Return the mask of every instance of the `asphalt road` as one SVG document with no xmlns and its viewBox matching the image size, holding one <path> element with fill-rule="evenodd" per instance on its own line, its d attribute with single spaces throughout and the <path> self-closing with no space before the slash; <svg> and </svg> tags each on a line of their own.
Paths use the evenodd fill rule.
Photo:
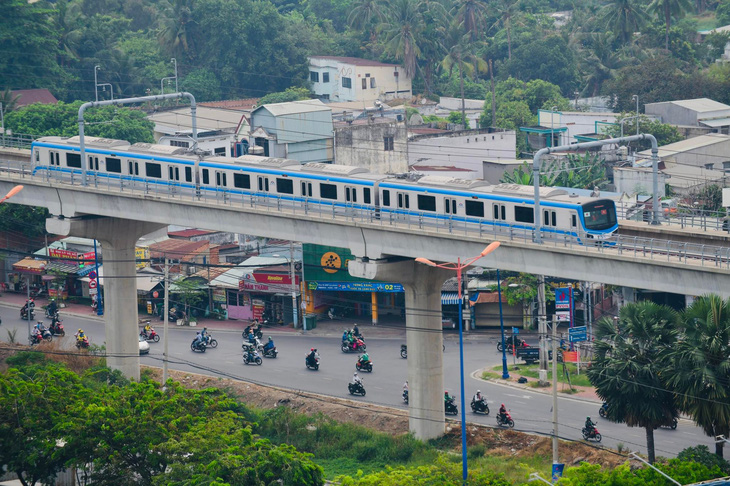
<svg viewBox="0 0 730 486">
<path fill-rule="evenodd" d="M 171 326 L 169 340 L 171 369 L 225 377 L 351 399 L 357 401 L 406 409 L 401 397 L 402 386 L 407 378 L 407 360 L 400 358 L 400 347 L 404 340 L 369 338 L 365 332 L 370 357 L 374 364 L 373 373 L 361 372 L 367 393 L 366 397 L 349 396 L 347 385 L 353 374 L 358 355 L 341 353 L 339 338 L 296 334 L 273 334 L 279 355 L 276 359 L 264 358 L 262 366 L 243 364 L 240 332 L 212 331 L 220 346 L 202 353 L 191 352 L 190 345 L 197 329 Z M 514 419 L 516 430 L 548 434 L 552 433 L 552 397 L 547 394 L 484 381 L 476 378 L 480 369 L 501 364 L 501 353 L 497 352 L 495 339 L 480 341 L 466 341 L 464 345 L 466 416 L 467 421 L 495 426 L 494 416 L 501 403 L 505 403 Z M 619 442 L 632 451 L 645 452 L 645 431 L 600 419 L 598 415 L 599 403 L 563 396 L 559 400 L 559 435 L 564 439 L 581 440 L 580 431 L 587 416 L 591 416 L 603 436 L 602 444 L 614 448 Z M 661 428 L 655 431 L 656 456 L 672 457 L 686 447 L 704 444 L 712 450 L 713 440 L 688 420 L 680 420 L 677 430 Z M 445 387 L 456 399 L 461 412 L 458 342 L 447 341 L 444 356 Z M 73 350 L 73 335 L 80 326 L 94 343 L 99 344 L 104 341 L 104 325 L 101 321 L 73 316 L 63 316 L 67 336 L 62 340 Z M 1 328 L 17 330 L 17 340 L 23 342 L 27 334 L 27 324 L 18 317 L 18 309 L 0 305 Z M 471 398 L 478 388 L 486 395 L 491 412 L 489 416 L 473 414 L 468 406 Z M 162 367 L 163 340 L 158 343 L 150 343 L 150 354 L 141 358 L 143 364 Z M 322 362 L 319 371 L 308 370 L 303 363 L 305 355 L 313 346 L 319 350 Z M 0 340 L 8 341 L 7 332 L 0 330 Z M 155 328 L 162 335 L 162 325 Z"/>
</svg>

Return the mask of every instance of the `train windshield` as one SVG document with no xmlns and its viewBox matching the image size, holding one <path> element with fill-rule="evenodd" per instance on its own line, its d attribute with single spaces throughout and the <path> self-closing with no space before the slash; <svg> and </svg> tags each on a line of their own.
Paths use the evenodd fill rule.
<svg viewBox="0 0 730 486">
<path fill-rule="evenodd" d="M 582 206 L 586 230 L 594 230 L 598 231 L 612 228 L 617 224 L 615 205 L 612 201 L 603 200 L 587 203 Z"/>
</svg>

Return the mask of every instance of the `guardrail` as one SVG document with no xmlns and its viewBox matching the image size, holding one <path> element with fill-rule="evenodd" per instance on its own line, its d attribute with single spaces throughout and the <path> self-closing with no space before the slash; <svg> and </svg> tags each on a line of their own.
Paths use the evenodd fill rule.
<svg viewBox="0 0 730 486">
<path fill-rule="evenodd" d="M 414 211 L 404 211 L 397 214 L 390 212 L 380 212 L 370 207 L 324 202 L 312 199 L 301 200 L 266 192 L 247 194 L 238 194 L 218 188 L 207 188 L 199 189 L 189 183 L 161 184 L 159 179 L 137 177 L 122 179 L 100 178 L 91 172 L 87 177 L 89 186 L 97 191 L 112 194 L 125 193 L 151 195 L 168 200 L 200 202 L 216 206 L 246 208 L 268 213 L 279 213 L 283 215 L 303 215 L 325 219 L 359 222 L 402 229 L 414 229 L 435 234 L 463 235 L 522 242 L 526 244 L 533 244 L 533 231 L 508 224 L 496 225 L 490 222 L 473 223 L 449 218 L 434 219 L 430 214 Z M 600 240 L 557 234 L 542 230 L 543 247 L 566 248 L 576 251 L 666 261 L 684 265 L 716 267 L 730 269 L 730 247 L 723 247 L 674 241 L 658 238 L 646 238 L 615 234 L 606 239 Z M 32 163 L 0 161 L 0 171 L 7 179 L 20 181 L 30 179 L 49 183 L 82 186 L 80 175 L 76 174 L 45 172 L 41 175 L 32 175 Z"/>
<path fill-rule="evenodd" d="M 711 211 L 699 209 L 683 208 L 673 208 L 669 209 L 663 209 L 660 213 L 660 220 L 661 224 L 677 226 L 684 228 L 696 228 L 705 231 L 710 230 L 730 232 L 725 212 L 723 211 Z M 617 203 L 617 217 L 620 219 L 638 221 L 649 223 L 651 220 L 651 210 L 644 207 L 625 203 Z"/>
<path fill-rule="evenodd" d="M 37 138 L 33 135 L 21 134 L 14 134 L 10 135 L 6 134 L 0 134 L 0 147 L 5 148 L 13 148 L 30 149 L 32 142 Z"/>
</svg>

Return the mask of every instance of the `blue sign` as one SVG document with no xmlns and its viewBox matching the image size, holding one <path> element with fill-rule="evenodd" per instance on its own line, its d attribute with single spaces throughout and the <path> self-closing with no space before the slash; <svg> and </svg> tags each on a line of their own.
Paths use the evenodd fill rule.
<svg viewBox="0 0 730 486">
<path fill-rule="evenodd" d="M 333 291 L 349 291 L 372 292 L 385 292 L 392 293 L 405 291 L 402 285 L 398 283 L 362 282 L 328 282 L 319 281 L 315 282 L 308 282 L 308 286 L 309 290 Z"/>
<path fill-rule="evenodd" d="M 512 327 L 512 333 L 515 335 L 519 334 L 519 329 L 516 327 Z"/>
<path fill-rule="evenodd" d="M 562 309 L 568 310 L 572 307 L 570 305 L 571 297 L 571 288 L 557 288 L 555 291 L 555 310 Z"/>
<path fill-rule="evenodd" d="M 553 463 L 552 466 L 552 482 L 554 483 L 558 481 L 562 476 L 564 468 L 564 464 L 562 463 Z"/>
<path fill-rule="evenodd" d="M 569 329 L 569 341 L 574 342 L 587 341 L 587 326 L 579 326 L 581 327 L 576 327 Z"/>
</svg>

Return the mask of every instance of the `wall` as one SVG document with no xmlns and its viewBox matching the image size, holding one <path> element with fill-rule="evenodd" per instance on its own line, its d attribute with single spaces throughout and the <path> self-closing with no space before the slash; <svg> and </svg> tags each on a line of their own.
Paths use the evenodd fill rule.
<svg viewBox="0 0 730 486">
<path fill-rule="evenodd" d="M 406 131 L 404 123 L 395 121 L 391 122 L 356 125 L 349 125 L 335 129 L 335 163 L 339 164 L 366 168 L 374 173 L 403 173 L 408 171 L 408 166 L 406 136 Z M 387 135 L 394 137 L 393 151 L 384 151 L 384 139 Z"/>
<path fill-rule="evenodd" d="M 500 328 L 499 307 L 499 303 L 482 303 L 475 306 L 475 324 L 476 328 L 495 327 Z M 502 314 L 506 333 L 511 333 L 511 327 L 523 328 L 523 309 L 521 305 L 511 306 L 503 302 Z"/>
<path fill-rule="evenodd" d="M 383 101 L 395 98 L 410 98 L 412 94 L 412 81 L 405 74 L 400 66 L 394 65 L 355 65 L 341 62 L 333 59 L 319 58 L 310 58 L 310 71 L 319 72 L 319 82 L 312 82 L 312 89 L 316 96 L 326 97 L 333 101 L 359 101 L 370 105 L 377 99 Z M 369 79 L 364 90 L 362 86 L 362 79 L 369 78 L 375 78 L 375 86 L 371 87 Z M 342 77 L 347 77 L 351 79 L 351 88 L 342 87 Z M 323 83 L 322 81 L 324 72 L 329 74 L 329 83 Z M 394 72 L 398 72 L 398 77 L 394 76 Z"/>
<path fill-rule="evenodd" d="M 231 146 L 235 141 L 235 136 L 231 134 L 224 136 L 219 136 L 208 138 L 198 138 L 198 147 L 202 150 L 208 151 L 212 154 L 215 154 L 215 149 L 225 148 L 225 153 L 216 155 L 232 157 Z M 173 140 L 181 142 L 185 142 L 189 144 L 188 146 L 192 148 L 193 142 L 192 137 L 180 136 L 176 137 L 170 136 L 161 136 L 158 141 L 159 144 L 168 146 L 172 145 L 171 142 Z"/>
<path fill-rule="evenodd" d="M 713 164 L 711 169 L 723 171 L 723 162 L 730 162 L 730 136 L 727 140 L 697 148 L 684 152 L 677 153 L 671 156 L 661 157 L 661 160 L 681 164 L 707 168 L 705 164 Z"/>
<path fill-rule="evenodd" d="M 482 179 L 486 180 L 493 184 L 499 184 L 499 182 L 505 172 L 511 173 L 517 168 L 521 167 L 524 161 L 516 161 L 508 163 L 484 161 L 482 163 Z M 532 161 L 528 161 L 528 171 L 532 171 Z"/>
<path fill-rule="evenodd" d="M 616 192 L 632 195 L 639 193 L 644 194 L 651 194 L 653 186 L 653 175 L 651 169 L 644 170 L 632 168 L 622 168 L 614 167 L 614 183 Z M 664 197 L 665 193 L 666 176 L 659 171 L 658 178 L 658 187 L 660 197 Z"/>
<path fill-rule="evenodd" d="M 444 134 L 432 134 L 411 136 L 408 143 L 408 165 L 451 166 L 472 170 L 479 174 L 483 173 L 482 161 L 486 158 L 514 158 L 516 150 L 516 136 L 514 131 L 491 132 L 490 129 L 466 130 Z"/>
</svg>

